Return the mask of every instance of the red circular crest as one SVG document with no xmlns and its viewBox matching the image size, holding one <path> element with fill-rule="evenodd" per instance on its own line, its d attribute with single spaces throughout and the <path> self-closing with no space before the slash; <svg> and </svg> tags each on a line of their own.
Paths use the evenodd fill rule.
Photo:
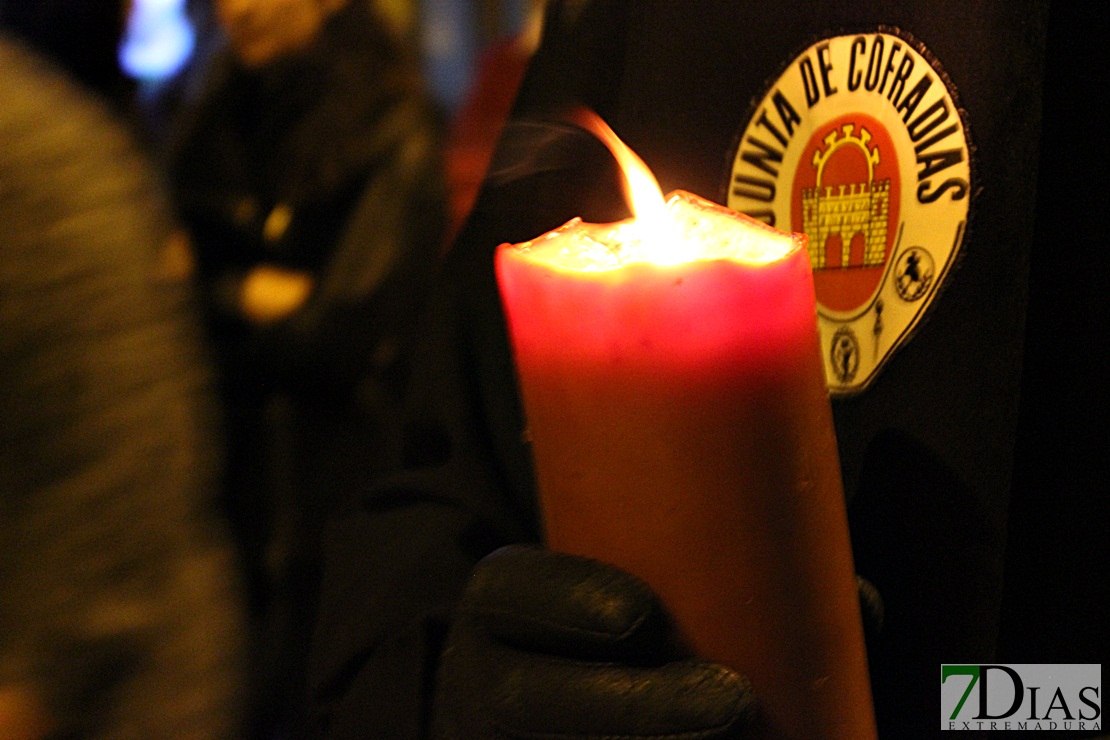
<svg viewBox="0 0 1110 740">
<path fill-rule="evenodd" d="M 856 113 L 829 121 L 814 131 L 802 153 L 794 180 L 791 207 L 791 229 L 807 233 L 818 301 L 824 309 L 839 312 L 853 312 L 868 305 L 878 289 L 893 248 L 899 216 L 900 188 L 898 162 L 891 138 L 881 123 L 866 114 Z"/>
</svg>

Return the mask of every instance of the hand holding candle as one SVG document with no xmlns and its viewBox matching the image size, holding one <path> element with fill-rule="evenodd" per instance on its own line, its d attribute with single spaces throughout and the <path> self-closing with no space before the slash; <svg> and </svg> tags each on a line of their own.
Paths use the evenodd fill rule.
<svg viewBox="0 0 1110 740">
<path fill-rule="evenodd" d="M 498 249 L 497 267 L 534 453 L 547 541 L 553 549 L 607 561 L 643 578 L 658 592 L 693 649 L 750 676 L 762 705 L 768 737 L 858 740 L 876 737 L 833 428 L 818 343 L 813 285 L 804 236 L 784 234 L 687 193 L 674 193 L 664 202 L 648 171 L 600 121 L 600 134 L 651 196 L 634 202 L 635 218 L 615 225 L 589 225 L 576 220 L 531 242 Z"/>
</svg>

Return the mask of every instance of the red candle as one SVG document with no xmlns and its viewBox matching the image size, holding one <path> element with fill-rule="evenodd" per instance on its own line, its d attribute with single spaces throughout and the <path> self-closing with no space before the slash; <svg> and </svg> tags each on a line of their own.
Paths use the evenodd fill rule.
<svg viewBox="0 0 1110 740">
<path fill-rule="evenodd" d="M 835 440 L 818 340 L 813 282 L 804 236 L 786 234 L 687 193 L 677 191 L 646 214 L 641 200 L 634 218 L 617 224 L 591 225 L 577 220 L 528 243 L 499 247 L 496 262 L 535 460 L 547 543 L 554 549 L 607 561 L 643 578 L 657 591 L 694 651 L 749 675 L 761 702 L 765 737 L 859 740 L 876 736 Z M 622 147 L 605 129 L 611 148 Z"/>
</svg>

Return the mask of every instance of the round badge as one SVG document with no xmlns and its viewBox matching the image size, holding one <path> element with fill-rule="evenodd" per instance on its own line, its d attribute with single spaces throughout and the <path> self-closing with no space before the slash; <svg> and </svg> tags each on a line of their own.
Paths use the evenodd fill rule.
<svg viewBox="0 0 1110 740">
<path fill-rule="evenodd" d="M 885 29 L 878 32 L 830 37 L 811 45 L 787 65 L 752 111 L 737 146 L 730 174 L 727 205 L 784 230 L 806 233 L 818 304 L 818 320 L 830 393 L 840 396 L 860 392 L 870 384 L 896 349 L 909 339 L 938 293 L 962 248 L 973 190 L 969 135 L 954 89 L 939 63 L 924 46 L 903 33 Z"/>
</svg>

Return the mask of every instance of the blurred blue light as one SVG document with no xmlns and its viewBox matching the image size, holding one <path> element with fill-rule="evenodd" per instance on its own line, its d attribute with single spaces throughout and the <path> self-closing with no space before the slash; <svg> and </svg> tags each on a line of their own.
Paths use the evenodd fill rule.
<svg viewBox="0 0 1110 740">
<path fill-rule="evenodd" d="M 440 104 L 450 111 L 454 111 L 462 102 L 471 84 L 478 52 L 478 42 L 475 31 L 477 25 L 473 3 L 456 0 L 425 0 L 421 3 L 425 74 L 432 94 Z"/>
<path fill-rule="evenodd" d="M 125 73 L 134 78 L 146 82 L 156 82 L 172 76 L 178 72 L 190 58 L 195 46 L 195 33 L 184 12 L 184 0 L 134 0 L 124 40 L 120 50 L 120 63 Z"/>
</svg>

